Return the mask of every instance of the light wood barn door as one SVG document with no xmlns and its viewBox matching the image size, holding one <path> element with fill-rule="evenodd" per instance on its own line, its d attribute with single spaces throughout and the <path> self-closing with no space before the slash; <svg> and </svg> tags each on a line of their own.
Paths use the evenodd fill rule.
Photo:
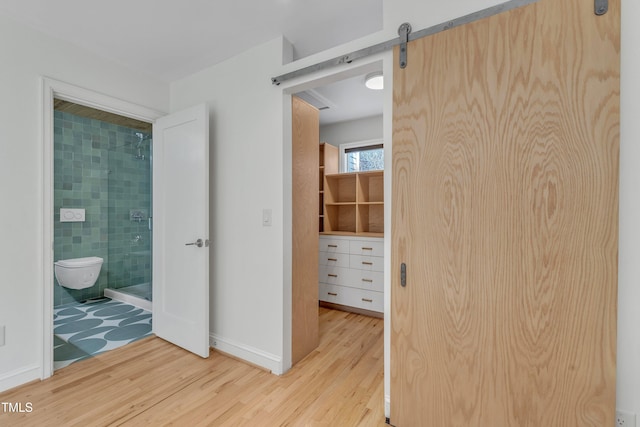
<svg viewBox="0 0 640 427">
<path fill-rule="evenodd" d="M 292 102 L 292 213 L 293 220 L 292 229 L 292 364 L 295 364 L 317 348 L 319 342 L 318 275 L 319 240 L 318 227 L 319 141 L 319 110 L 294 95 Z"/>
<path fill-rule="evenodd" d="M 615 412 L 619 119 L 619 44 L 620 0 L 610 0 L 608 14 L 596 17 L 592 0 L 542 0 L 537 3 L 409 43 L 407 69 L 399 69 L 395 51 L 393 134 L 391 380 L 391 423 L 397 427 L 430 426 L 535 427 L 550 426 L 612 426 Z M 401 263 L 406 263 L 406 287 L 400 286 Z"/>
</svg>

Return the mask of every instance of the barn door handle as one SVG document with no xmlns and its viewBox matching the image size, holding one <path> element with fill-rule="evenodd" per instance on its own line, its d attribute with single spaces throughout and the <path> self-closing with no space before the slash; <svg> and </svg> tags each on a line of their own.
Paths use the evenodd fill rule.
<svg viewBox="0 0 640 427">
<path fill-rule="evenodd" d="M 400 272 L 401 277 L 400 278 L 402 287 L 406 287 L 406 264 L 402 262 Z"/>
<path fill-rule="evenodd" d="M 597 16 L 600 16 L 606 14 L 608 10 L 608 0 L 595 0 L 594 5 L 594 11 Z"/>
</svg>

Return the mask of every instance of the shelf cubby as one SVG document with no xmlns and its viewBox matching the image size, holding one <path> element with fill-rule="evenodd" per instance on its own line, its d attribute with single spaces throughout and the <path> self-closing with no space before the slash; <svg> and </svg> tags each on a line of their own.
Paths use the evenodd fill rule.
<svg viewBox="0 0 640 427">
<path fill-rule="evenodd" d="M 319 227 L 319 232 L 324 232 L 324 190 L 325 174 L 333 174 L 338 172 L 338 148 L 330 144 L 324 143 L 319 144 Z"/>
<path fill-rule="evenodd" d="M 363 172 L 358 174 L 358 202 L 384 202 L 384 186 L 383 171 L 376 171 L 374 172 Z"/>
<path fill-rule="evenodd" d="M 384 233 L 384 205 L 379 202 L 374 203 L 360 203 L 357 207 L 357 233 Z"/>
<path fill-rule="evenodd" d="M 332 175 L 325 175 L 325 204 L 342 203 L 356 203 L 356 176 L 353 174 L 334 174 Z"/>
<path fill-rule="evenodd" d="M 356 224 L 356 204 L 355 203 L 329 204 L 325 204 L 324 228 L 325 232 L 336 231 L 355 233 L 357 229 Z"/>
</svg>

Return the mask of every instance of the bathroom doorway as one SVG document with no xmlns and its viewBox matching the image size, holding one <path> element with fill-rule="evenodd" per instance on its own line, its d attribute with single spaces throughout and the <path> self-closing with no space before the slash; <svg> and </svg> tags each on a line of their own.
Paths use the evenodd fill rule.
<svg viewBox="0 0 640 427">
<path fill-rule="evenodd" d="M 53 336 L 54 369 L 126 344 L 151 334 L 152 216 L 152 147 L 150 123 L 106 112 L 60 99 L 54 99 L 53 136 L 53 207 L 54 261 L 96 257 L 102 260 L 102 265 L 93 284 L 83 284 L 79 289 L 68 283 L 60 283 L 56 269 L 53 291 Z"/>
</svg>

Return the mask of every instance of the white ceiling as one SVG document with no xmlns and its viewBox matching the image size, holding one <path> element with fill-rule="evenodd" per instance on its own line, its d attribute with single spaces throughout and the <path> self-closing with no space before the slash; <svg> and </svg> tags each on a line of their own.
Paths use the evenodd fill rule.
<svg viewBox="0 0 640 427">
<path fill-rule="evenodd" d="M 0 12 L 20 22 L 47 34 L 90 50 L 97 54 L 167 82 L 175 80 L 225 60 L 245 50 L 283 35 L 294 45 L 294 57 L 298 59 L 375 32 L 382 28 L 382 0 L 130 0 L 0 0 Z M 357 79 L 350 79 L 351 85 L 340 83 L 319 91 L 333 103 L 332 111 L 323 114 L 323 123 L 352 119 L 382 113 L 382 100 L 377 111 L 371 111 L 372 101 L 362 101 L 355 91 L 361 91 L 363 75 L 356 84 Z M 339 110 L 343 113 L 341 117 L 335 116 Z"/>
<path fill-rule="evenodd" d="M 132 0 L 0 0 L 0 12 L 48 34 L 94 51 L 98 54 L 166 81 L 172 81 L 229 58 L 245 50 L 283 35 L 293 44 L 296 58 L 307 56 L 375 32 L 382 28 L 382 0 Z"/>
<path fill-rule="evenodd" d="M 347 79 L 325 86 L 314 89 L 298 95 L 319 109 L 324 106 L 329 108 L 320 110 L 320 124 L 324 125 L 344 121 L 351 120 L 378 115 L 381 115 L 383 110 L 383 100 L 384 92 L 380 90 L 371 90 L 366 88 L 364 84 L 366 75 L 362 75 Z"/>
</svg>

